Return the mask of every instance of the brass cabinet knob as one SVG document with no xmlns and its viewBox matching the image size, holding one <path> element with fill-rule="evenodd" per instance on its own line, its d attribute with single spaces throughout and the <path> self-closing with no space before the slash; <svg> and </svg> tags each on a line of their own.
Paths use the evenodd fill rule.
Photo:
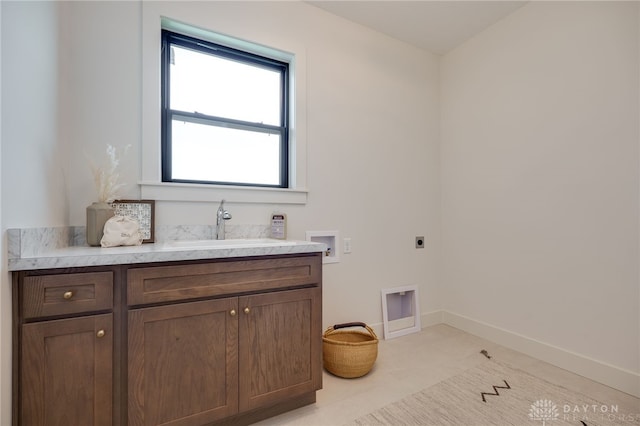
<svg viewBox="0 0 640 426">
<path fill-rule="evenodd" d="M 236 310 L 234 309 L 233 309 L 230 311 L 230 315 L 233 316 L 237 315 L 236 314 Z"/>
<path fill-rule="evenodd" d="M 71 299 L 73 297 L 73 293 L 72 291 L 68 291 L 63 294 L 63 298 L 67 300 Z"/>
<path fill-rule="evenodd" d="M 96 334 L 98 338 L 101 338 L 105 336 L 105 331 L 103 330 L 99 330 Z"/>
<path fill-rule="evenodd" d="M 245 307 L 244 309 L 244 313 L 247 314 L 249 314 L 250 310 L 250 309 L 249 307 Z"/>
</svg>

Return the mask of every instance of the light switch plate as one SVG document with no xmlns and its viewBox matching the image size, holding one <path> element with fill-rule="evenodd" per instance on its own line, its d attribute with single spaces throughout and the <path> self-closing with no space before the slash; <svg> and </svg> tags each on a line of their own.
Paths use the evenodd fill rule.
<svg viewBox="0 0 640 426">
<path fill-rule="evenodd" d="M 352 249 L 351 246 L 351 238 L 344 238 L 343 242 L 344 252 L 346 254 L 350 254 Z"/>
</svg>

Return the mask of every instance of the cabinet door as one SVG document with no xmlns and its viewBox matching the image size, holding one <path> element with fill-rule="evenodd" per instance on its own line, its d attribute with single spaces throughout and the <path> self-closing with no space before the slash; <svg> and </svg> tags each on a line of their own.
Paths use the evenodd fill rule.
<svg viewBox="0 0 640 426">
<path fill-rule="evenodd" d="M 316 287 L 303 289 L 239 297 L 240 316 L 239 321 L 240 386 L 239 393 L 239 410 L 244 411 L 273 404 L 273 403 L 320 389 L 322 377 L 321 362 L 322 353 L 321 310 L 320 289 Z"/>
<path fill-rule="evenodd" d="M 238 373 L 237 354 L 237 335 L 238 329 L 237 298 L 222 299 L 132 310 L 128 314 L 129 327 L 128 334 L 128 412 L 129 426 L 140 425 L 202 425 L 235 414 L 237 410 Z"/>
<path fill-rule="evenodd" d="M 26 426 L 36 425 L 59 426 L 78 425 L 111 425 L 113 414 L 113 322 L 112 313 L 80 318 L 57 320 L 22 325 L 21 376 L 21 414 L 22 424 Z"/>
</svg>

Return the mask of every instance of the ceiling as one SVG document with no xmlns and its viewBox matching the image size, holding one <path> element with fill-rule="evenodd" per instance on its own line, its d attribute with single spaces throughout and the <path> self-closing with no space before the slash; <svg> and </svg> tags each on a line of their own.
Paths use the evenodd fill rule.
<svg viewBox="0 0 640 426">
<path fill-rule="evenodd" d="M 487 1 L 481 0 L 469 1 L 447 0 L 409 0 L 307 0 L 307 2 L 326 11 L 434 53 L 444 54 L 527 3 L 523 0 L 509 1 Z"/>
</svg>

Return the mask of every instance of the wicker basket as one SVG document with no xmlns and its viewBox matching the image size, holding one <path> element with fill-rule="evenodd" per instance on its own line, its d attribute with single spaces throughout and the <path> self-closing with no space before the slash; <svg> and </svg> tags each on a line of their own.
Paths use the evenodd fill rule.
<svg viewBox="0 0 640 426">
<path fill-rule="evenodd" d="M 363 323 L 356 322 L 335 325 L 327 329 L 323 335 L 323 360 L 324 368 L 331 373 L 337 376 L 345 378 L 356 378 L 366 375 L 371 369 L 377 358 L 378 346 L 378 339 L 375 333 L 370 327 Z M 367 334 L 361 331 L 349 330 L 338 330 L 346 327 L 365 327 Z"/>
</svg>

